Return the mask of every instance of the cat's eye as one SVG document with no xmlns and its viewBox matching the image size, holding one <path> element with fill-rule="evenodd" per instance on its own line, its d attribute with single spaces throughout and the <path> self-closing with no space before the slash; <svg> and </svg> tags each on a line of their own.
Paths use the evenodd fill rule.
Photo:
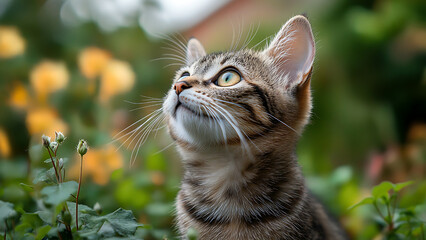
<svg viewBox="0 0 426 240">
<path fill-rule="evenodd" d="M 177 80 L 180 81 L 189 76 L 190 76 L 190 73 L 188 72 L 183 72 L 185 73 L 182 73 L 181 77 Z"/>
<path fill-rule="evenodd" d="M 219 86 L 224 87 L 232 86 L 236 84 L 241 81 L 241 77 L 237 72 L 233 71 L 226 71 L 220 75 L 215 83 Z"/>
</svg>

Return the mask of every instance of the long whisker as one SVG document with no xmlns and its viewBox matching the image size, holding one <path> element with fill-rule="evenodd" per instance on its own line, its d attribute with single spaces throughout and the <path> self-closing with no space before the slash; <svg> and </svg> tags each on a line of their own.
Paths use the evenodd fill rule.
<svg viewBox="0 0 426 240">
<path fill-rule="evenodd" d="M 147 139 L 147 136 L 150 134 L 151 130 L 155 127 L 158 122 L 162 122 L 158 120 L 162 120 L 161 116 L 161 112 L 159 116 L 158 114 L 155 119 L 148 124 L 144 129 L 144 130 L 139 133 L 142 133 L 140 136 L 137 141 L 131 153 L 130 160 L 130 165 L 133 166 L 133 165 L 136 160 L 136 158 L 138 155 L 142 145 L 144 144 Z M 136 153 L 135 154 L 135 149 L 137 149 Z"/>
<path fill-rule="evenodd" d="M 140 95 L 140 97 L 148 99 L 157 100 L 162 100 L 162 98 L 158 98 L 144 95 Z"/>
<path fill-rule="evenodd" d="M 138 136 L 146 130 L 146 128 L 153 122 L 150 120 L 157 119 L 158 117 L 161 113 L 161 109 L 157 109 L 159 110 L 154 111 L 155 114 L 153 115 L 149 118 L 142 124 L 136 128 L 131 136 L 122 143 L 122 145 L 126 143 L 129 139 L 133 137 L 134 138 L 130 141 L 129 145 L 131 145 L 137 136 Z M 135 133 L 140 129 L 142 129 L 142 131 L 139 131 L 135 136 Z"/>
<path fill-rule="evenodd" d="M 183 62 L 183 60 L 179 58 L 173 57 L 160 57 L 158 58 L 157 58 L 150 60 L 151 62 L 155 61 L 164 60 L 168 60 L 175 61 L 182 64 L 183 65 L 187 64 L 185 63 L 187 62 Z"/>
<path fill-rule="evenodd" d="M 296 134 L 300 136 L 300 133 L 299 133 L 293 128 L 279 119 L 277 118 L 273 115 L 269 113 L 266 113 L 270 116 L 281 123 L 287 127 L 291 130 L 295 132 Z M 231 104 L 232 104 L 241 108 L 245 110 L 245 111 L 249 111 L 248 110 L 239 104 L 231 102 L 228 101 L 215 98 L 212 98 L 217 101 L 226 103 Z"/>
<path fill-rule="evenodd" d="M 167 68 L 171 66 L 176 66 L 181 67 L 185 65 L 186 63 L 185 64 L 181 63 L 173 63 L 166 65 L 162 68 L 164 69 Z"/>
<path fill-rule="evenodd" d="M 152 115 L 158 110 L 155 111 L 140 119 L 135 122 L 124 129 L 122 130 L 118 133 L 113 136 L 114 140 L 111 142 L 115 142 L 129 134 L 131 132 L 124 134 L 126 135 L 120 136 L 118 139 L 117 137 L 124 132 L 135 125 L 136 124 L 146 119 Z M 132 133 L 134 131 L 133 129 Z"/>
<path fill-rule="evenodd" d="M 266 38 L 264 39 L 263 40 L 259 42 L 255 45 L 252 47 L 250 48 L 253 49 L 258 48 L 256 47 L 264 42 L 269 40 L 271 38 Z"/>
<path fill-rule="evenodd" d="M 255 37 L 259 29 L 260 25 L 259 22 L 255 31 L 254 28 L 255 27 L 249 28 L 251 29 L 249 34 L 245 42 L 241 48 L 241 49 L 245 49 L 252 41 Z"/>
<path fill-rule="evenodd" d="M 253 145 L 261 152 L 262 152 L 257 146 L 250 138 L 242 129 L 240 129 L 242 132 Z M 217 103 L 214 103 L 218 106 L 226 113 L 231 117 L 233 118 L 236 123 L 235 117 L 234 119 L 233 116 L 226 110 Z M 230 102 L 223 100 L 225 102 L 231 103 L 236 105 L 237 106 L 238 106 L 246 110 L 246 109 L 241 106 L 238 104 Z"/>
<path fill-rule="evenodd" d="M 145 125 L 150 125 L 150 120 L 152 120 L 154 118 L 158 118 L 158 115 L 162 114 L 160 113 L 161 109 L 158 109 L 147 116 L 151 116 L 148 119 L 139 126 L 133 130 L 128 133 L 127 133 L 119 138 L 118 137 L 115 141 L 124 137 L 128 136 L 126 140 L 117 148 L 117 150 L 119 149 L 131 139 L 132 139 L 129 144 L 129 146 L 131 145 L 137 136 L 138 136 L 146 130 L 147 126 Z M 130 136 L 127 135 L 131 134 L 130 135 Z"/>
<path fill-rule="evenodd" d="M 156 100 L 158 99 L 154 100 L 147 100 L 143 102 L 133 102 L 125 100 L 124 101 L 124 102 L 135 105 L 140 105 L 154 103 L 159 103 L 164 102 L 160 99 Z"/>
<path fill-rule="evenodd" d="M 176 52 L 174 53 L 181 54 L 178 56 L 185 56 L 186 53 L 181 49 L 180 48 L 168 47 L 161 47 L 166 50 Z"/>
<path fill-rule="evenodd" d="M 222 120 L 219 117 L 215 110 L 208 106 L 204 106 L 203 104 L 203 107 L 209 114 L 213 119 L 213 123 L 216 124 L 218 124 L 220 129 L 221 129 L 222 135 L 226 147 L 227 149 L 227 143 L 226 130 Z"/>
<path fill-rule="evenodd" d="M 164 151 L 175 144 L 174 140 L 173 142 L 170 143 L 170 144 L 158 151 L 153 154 L 154 155 L 158 154 Z"/>
<path fill-rule="evenodd" d="M 148 108 L 155 107 L 163 104 L 161 103 L 155 103 L 157 104 L 153 104 L 149 105 L 136 108 L 129 110 L 130 112 L 143 109 Z"/>
<path fill-rule="evenodd" d="M 272 115 L 273 114 L 268 113 L 267 114 L 281 123 L 297 134 L 299 136 L 300 136 L 302 135 L 293 128 L 279 119 Z"/>
<path fill-rule="evenodd" d="M 216 111 L 219 113 L 223 116 L 235 131 L 240 139 L 242 150 L 249 154 L 247 155 L 252 159 L 253 156 L 252 155 L 248 145 L 245 139 L 246 136 L 249 139 L 247 135 L 244 132 L 244 136 L 243 133 L 241 133 L 245 131 L 241 130 L 238 126 L 238 123 L 232 115 L 226 110 L 216 103 L 212 102 L 212 106 L 211 107 L 217 110 L 219 109 L 222 111 Z"/>
</svg>

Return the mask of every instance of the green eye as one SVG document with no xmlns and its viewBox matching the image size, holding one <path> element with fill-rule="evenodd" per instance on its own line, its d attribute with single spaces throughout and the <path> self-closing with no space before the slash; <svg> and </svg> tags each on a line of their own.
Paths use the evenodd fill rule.
<svg viewBox="0 0 426 240">
<path fill-rule="evenodd" d="M 241 77 L 240 76 L 237 72 L 233 71 L 226 71 L 220 75 L 216 82 L 216 85 L 223 87 L 233 86 L 234 85 L 241 81 Z"/>
</svg>

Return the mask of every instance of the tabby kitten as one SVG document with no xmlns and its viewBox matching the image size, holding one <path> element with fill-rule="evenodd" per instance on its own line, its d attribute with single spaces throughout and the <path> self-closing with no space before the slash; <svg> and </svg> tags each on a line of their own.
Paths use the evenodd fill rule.
<svg viewBox="0 0 426 240">
<path fill-rule="evenodd" d="M 219 53 L 207 54 L 198 40 L 192 38 L 188 43 L 187 48 L 186 65 L 177 72 L 172 88 L 165 99 L 163 106 L 170 135 L 175 141 L 184 165 L 184 175 L 180 192 L 177 197 L 177 223 L 180 233 L 184 239 L 189 228 L 195 228 L 201 239 L 344 239 L 343 235 L 337 225 L 327 215 L 322 206 L 310 195 L 298 164 L 295 152 L 300 133 L 308 121 L 311 108 L 310 82 L 315 51 L 315 45 L 310 24 L 304 16 L 296 16 L 289 20 L 278 33 L 269 46 L 263 51 L 244 50 Z"/>
</svg>

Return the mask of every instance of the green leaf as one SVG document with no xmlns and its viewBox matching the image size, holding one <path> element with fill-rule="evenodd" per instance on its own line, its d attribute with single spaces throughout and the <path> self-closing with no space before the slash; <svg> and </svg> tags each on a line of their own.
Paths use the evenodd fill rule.
<svg viewBox="0 0 426 240">
<path fill-rule="evenodd" d="M 17 214 L 18 213 L 14 210 L 14 206 L 13 204 L 8 202 L 4 202 L 0 200 L 0 222 L 3 222 L 8 219 L 16 216 Z"/>
<path fill-rule="evenodd" d="M 50 231 L 51 227 L 51 226 L 47 225 L 44 226 L 37 229 L 37 234 L 35 238 L 37 240 L 42 240 L 47 234 Z"/>
<path fill-rule="evenodd" d="M 25 213 L 21 216 L 20 223 L 17 227 L 16 225 L 15 231 L 24 234 L 24 233 L 33 232 L 35 228 L 36 229 L 43 226 L 44 224 L 42 220 L 40 218 L 37 213 Z"/>
<path fill-rule="evenodd" d="M 47 158 L 49 159 L 44 160 L 44 164 L 45 163 L 51 164 L 52 160 L 51 162 L 51 158 Z M 64 164 L 68 162 L 68 158 L 62 158 L 64 162 Z M 53 159 L 56 165 L 56 160 L 57 160 L 54 156 Z M 59 161 L 59 158 L 58 159 Z"/>
<path fill-rule="evenodd" d="M 46 223 L 51 224 L 52 222 L 53 216 L 53 212 L 49 210 L 45 209 L 47 210 L 42 210 L 35 212 L 39 217 L 42 220 Z"/>
<path fill-rule="evenodd" d="M 391 183 L 387 181 L 385 181 L 380 184 L 374 187 L 372 191 L 372 193 L 373 197 L 377 199 L 382 198 L 389 199 L 389 193 L 388 195 L 389 190 L 393 189 L 394 185 Z"/>
<path fill-rule="evenodd" d="M 138 227 L 142 226 L 142 224 L 139 224 L 134 217 L 132 212 L 129 210 L 125 210 L 120 208 L 113 212 L 104 216 L 98 216 L 97 213 L 92 210 L 84 214 L 80 218 L 83 224 L 82 228 L 79 232 L 81 237 L 88 237 L 99 232 L 100 232 L 101 228 L 105 225 L 104 231 L 102 231 L 103 237 L 115 237 L 110 234 L 115 234 L 115 236 L 123 237 L 128 237 L 134 235 Z M 71 206 L 70 209 L 71 212 Z"/>
<path fill-rule="evenodd" d="M 48 164 L 52 162 L 51 158 L 48 158 L 42 162 L 47 163 L 48 163 Z M 52 157 L 55 163 L 56 165 L 56 158 L 54 157 Z"/>
<path fill-rule="evenodd" d="M 393 188 L 395 192 L 397 192 L 401 190 L 401 189 L 414 183 L 413 181 L 408 181 L 406 182 L 405 182 L 394 184 L 394 188 Z"/>
<path fill-rule="evenodd" d="M 41 191 L 41 193 L 44 197 L 44 201 L 49 204 L 55 205 L 59 205 L 61 203 L 66 201 L 70 196 L 72 194 L 76 192 L 78 187 L 78 183 L 74 181 L 70 181 L 68 182 L 60 183 L 60 184 L 53 186 L 48 186 L 44 187 Z"/>
<path fill-rule="evenodd" d="M 357 207 L 368 204 L 372 204 L 374 202 L 374 198 L 372 197 L 368 197 L 363 199 L 362 200 L 348 208 L 348 210 L 351 210 Z"/>
<path fill-rule="evenodd" d="M 95 211 L 91 208 L 87 206 L 82 204 L 78 204 L 78 213 L 79 225 L 80 227 L 83 222 L 83 218 L 87 218 L 87 215 L 97 215 L 96 211 Z M 72 219 L 71 224 L 75 226 L 75 217 L 76 219 L 75 212 L 76 206 L 75 202 L 71 202 L 70 201 L 66 202 L 67 205 L 69 210 L 72 217 Z"/>
<path fill-rule="evenodd" d="M 20 185 L 24 190 L 29 191 L 33 191 L 33 186 L 23 183 L 20 183 Z"/>
<path fill-rule="evenodd" d="M 115 211 L 103 217 L 98 218 L 100 219 L 104 219 L 110 223 L 117 234 L 121 236 L 130 236 L 134 234 L 137 228 L 138 227 L 143 225 L 138 223 L 137 223 L 135 218 L 133 215 L 132 211 L 119 208 Z"/>
<path fill-rule="evenodd" d="M 36 184 L 41 182 L 50 183 L 56 183 L 57 179 L 56 181 L 55 171 L 53 167 L 47 170 L 46 169 L 42 169 L 38 170 L 37 174 L 33 181 L 33 184 Z"/>
</svg>

